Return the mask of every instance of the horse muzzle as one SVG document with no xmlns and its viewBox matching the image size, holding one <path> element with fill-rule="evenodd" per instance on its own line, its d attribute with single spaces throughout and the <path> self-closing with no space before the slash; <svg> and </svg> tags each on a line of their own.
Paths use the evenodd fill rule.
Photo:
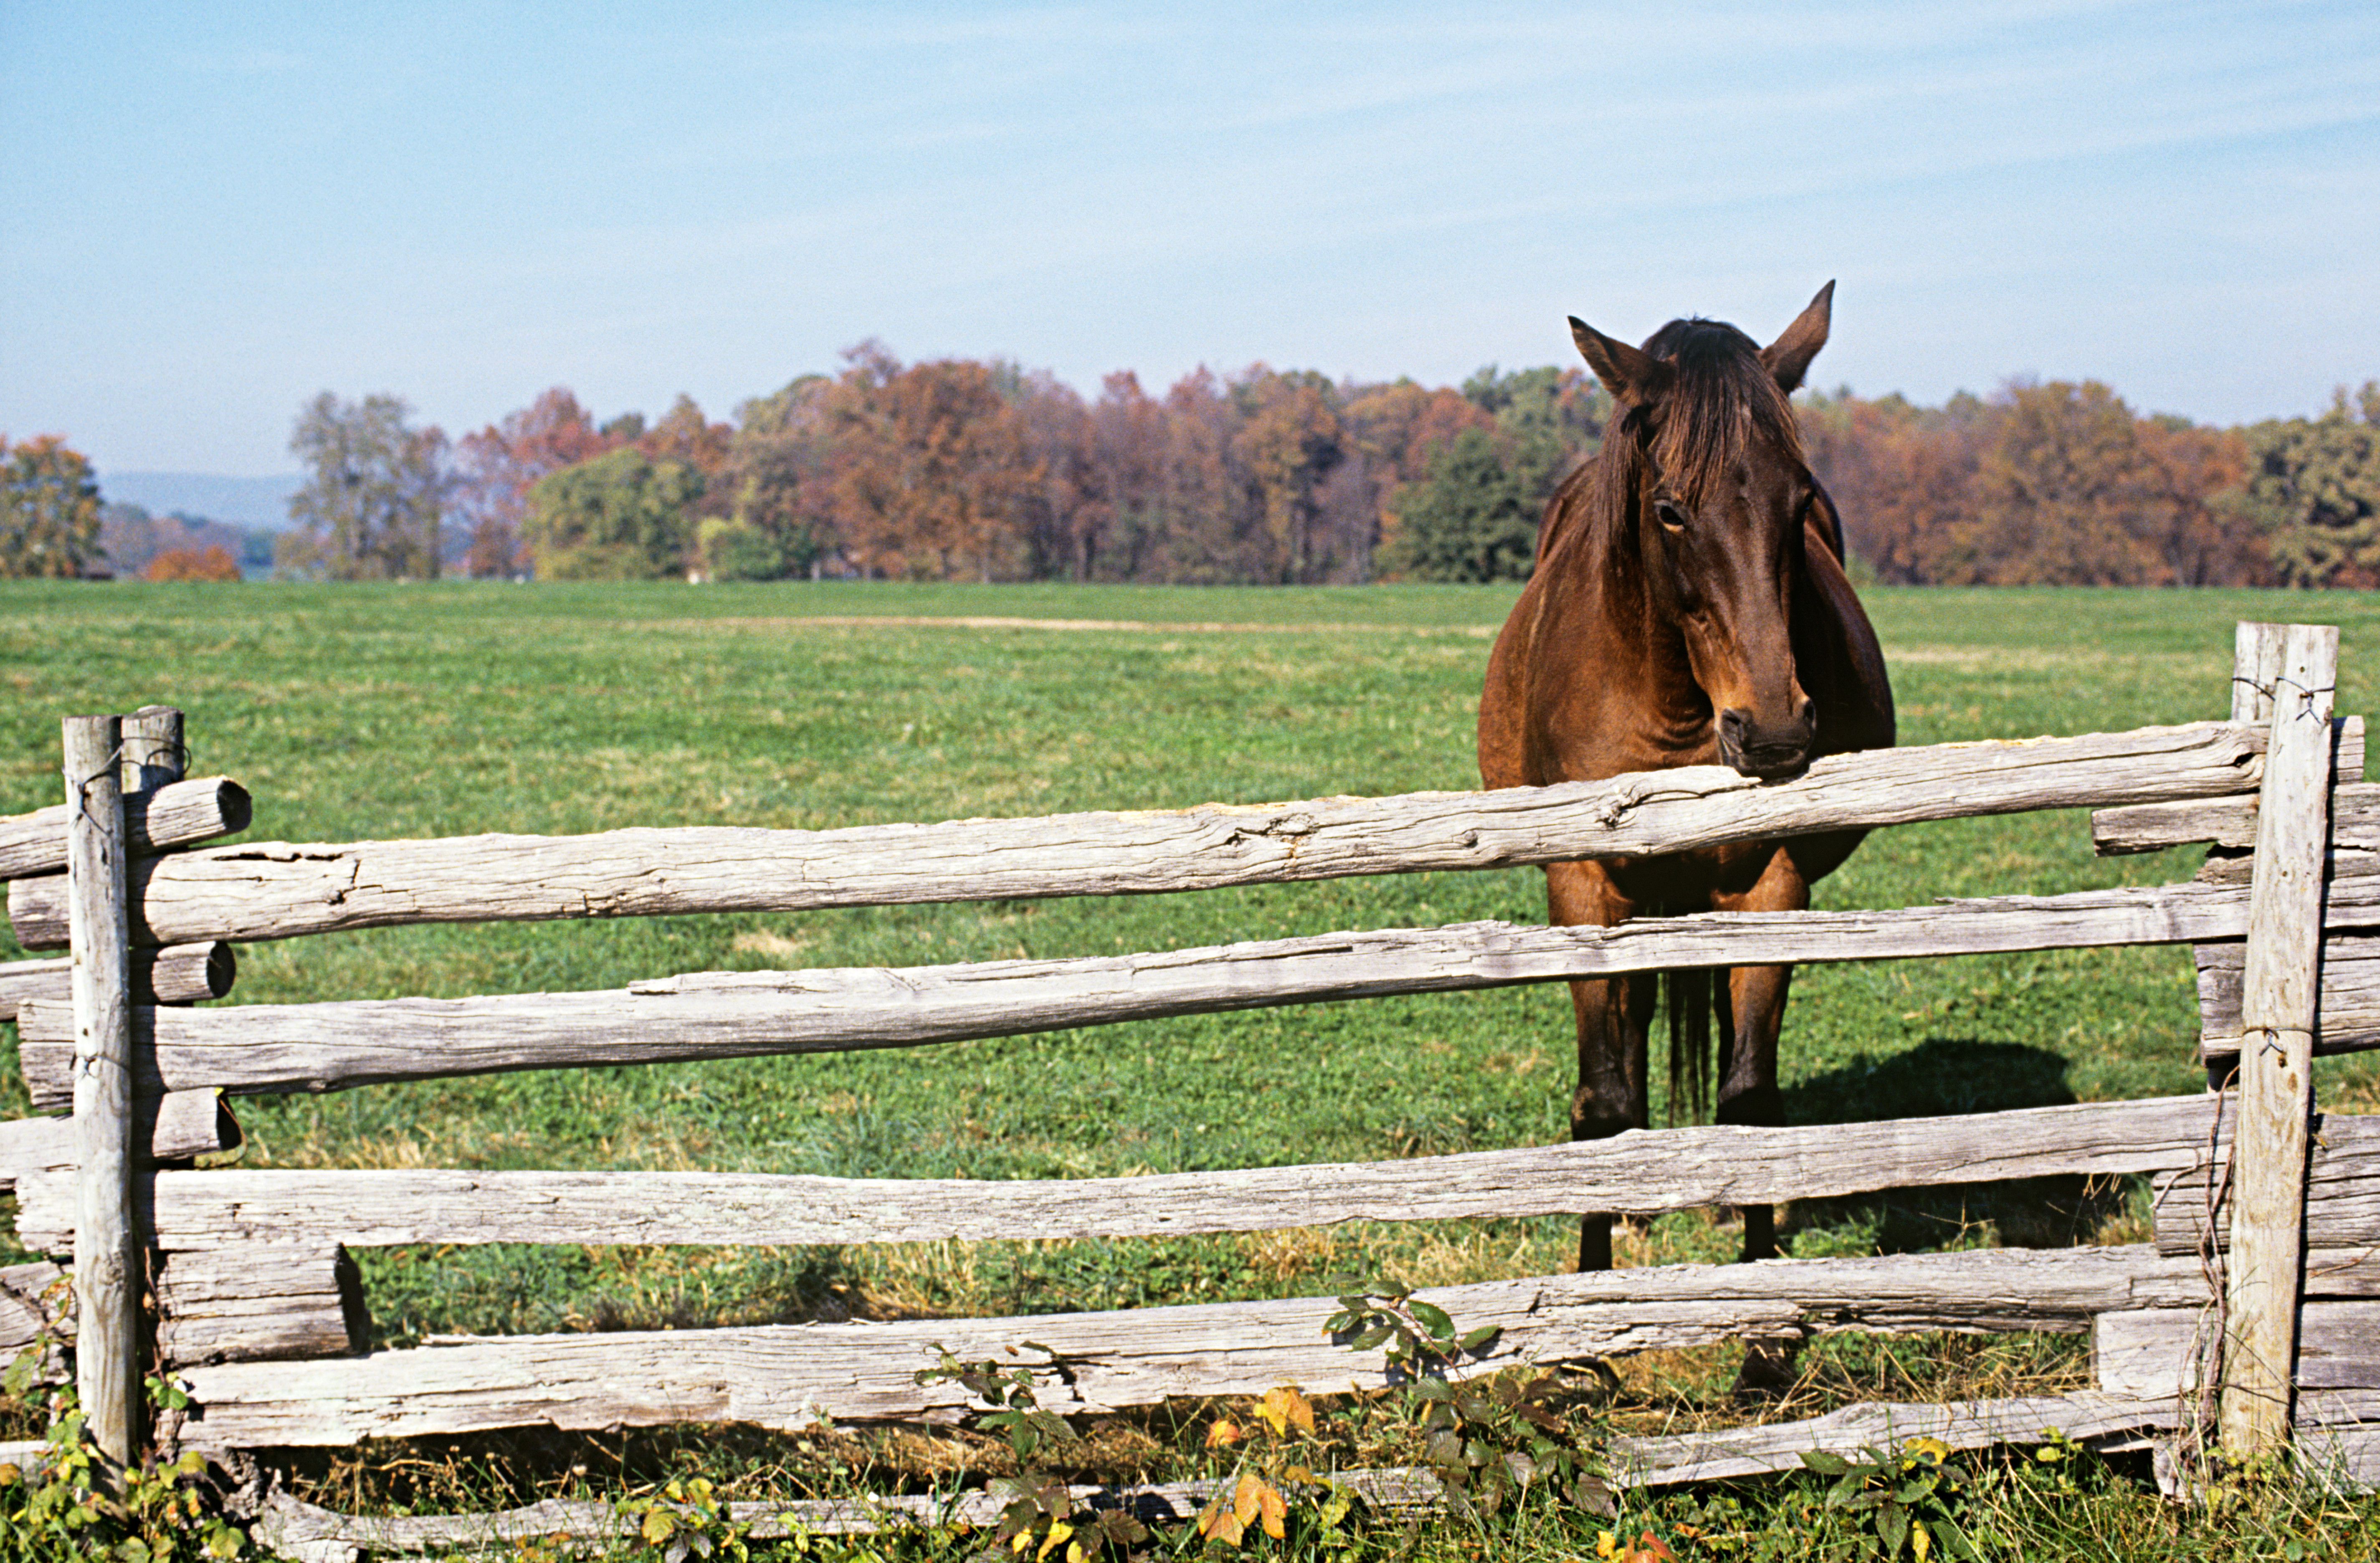
<svg viewBox="0 0 2380 1563">
<path fill-rule="evenodd" d="M 1805 697 L 1793 721 L 1772 726 L 1761 726 L 1742 709 L 1730 708 L 1720 712 L 1718 722 L 1718 746 L 1722 761 L 1742 774 L 1764 780 L 1776 780 L 1796 775 L 1807 767 L 1815 737 L 1815 704 Z"/>
</svg>

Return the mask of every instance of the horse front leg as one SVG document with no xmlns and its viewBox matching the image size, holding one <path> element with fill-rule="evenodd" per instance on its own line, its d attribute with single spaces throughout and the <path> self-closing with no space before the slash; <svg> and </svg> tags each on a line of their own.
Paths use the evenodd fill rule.
<svg viewBox="0 0 2380 1563">
<path fill-rule="evenodd" d="M 1649 1124 L 1647 1065 L 1648 1040 L 1658 986 L 1655 974 L 1570 983 L 1577 1025 L 1579 1072 L 1570 1109 L 1571 1137 L 1574 1141 L 1599 1139 Z M 1613 926 L 1633 914 L 1636 907 L 1617 891 L 1601 866 L 1591 863 L 1556 864 L 1548 868 L 1549 920 L 1558 925 Z M 1611 1214 L 1592 1212 L 1582 1216 L 1578 1269 L 1585 1272 L 1612 1267 Z"/>
<path fill-rule="evenodd" d="M 1718 1122 L 1767 1127 L 1782 1126 L 1782 1097 L 1778 1085 L 1778 1048 L 1791 972 L 1790 965 L 1730 968 L 1726 1001 L 1719 1005 L 1724 1063 L 1716 1116 Z M 1800 1337 L 1747 1338 L 1734 1388 L 1735 1398 L 1749 1402 L 1773 1400 L 1788 1394 L 1796 1377 Z M 1775 853 L 1750 891 L 1739 896 L 1714 896 L 1714 906 L 1726 911 L 1806 910 L 1808 884 L 1782 849 Z M 1777 1255 L 1773 1206 L 1742 1206 L 1742 1261 L 1756 1261 Z"/>
<path fill-rule="evenodd" d="M 1716 1114 L 1718 1123 L 1777 1128 L 1783 1123 L 1781 1093 L 1778 1084 L 1779 1043 L 1792 971 L 1790 965 L 1730 967 L 1728 974 L 1727 1000 L 1720 1007 L 1723 1065 Z M 1740 894 L 1713 896 L 1714 909 L 1724 911 L 1800 911 L 1808 908 L 1809 887 L 1787 852 L 1776 850 L 1751 889 Z M 1742 1206 L 1742 1260 L 1755 1261 L 1777 1255 L 1773 1206 Z"/>
</svg>

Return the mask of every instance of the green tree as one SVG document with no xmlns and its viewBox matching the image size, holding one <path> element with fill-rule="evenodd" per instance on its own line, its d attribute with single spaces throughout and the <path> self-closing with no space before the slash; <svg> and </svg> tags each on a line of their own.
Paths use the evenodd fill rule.
<svg viewBox="0 0 2380 1563">
<path fill-rule="evenodd" d="M 285 569 L 340 580 L 434 578 L 441 568 L 441 520 L 451 484 L 445 460 L 446 438 L 435 426 L 420 430 L 409 426 L 410 406 L 396 395 L 374 394 L 346 403 L 325 390 L 299 413 L 289 445 L 309 469 L 308 483 L 289 501 L 293 527 L 275 550 L 277 561 Z"/>
<path fill-rule="evenodd" d="M 55 436 L 42 436 L 14 445 L 0 435 L 0 576 L 78 578 L 100 557 L 101 499 L 91 462 Z"/>
<path fill-rule="evenodd" d="M 692 550 L 693 508 L 705 491 L 701 473 L 683 461 L 655 460 L 635 448 L 623 448 L 544 476 L 531 488 L 522 530 L 540 579 L 640 579 L 667 577 L 687 569 Z"/>
<path fill-rule="evenodd" d="M 1425 479 L 1399 491 L 1399 525 L 1389 544 L 1387 563 L 1400 574 L 1422 580 L 1478 582 L 1526 578 L 1533 568 L 1539 506 L 1532 502 L 1522 477 L 1510 468 L 1488 432 L 1473 428 L 1458 435 L 1431 460 Z"/>
<path fill-rule="evenodd" d="M 1541 515 L 1563 479 L 1597 450 L 1610 412 L 1608 396 L 1597 383 L 1577 370 L 1546 367 L 1500 373 L 1492 364 L 1463 382 L 1463 397 L 1493 418 L 1504 465 L 1516 481 L 1533 516 Z"/>
<path fill-rule="evenodd" d="M 769 395 L 747 401 L 737 408 L 737 424 L 710 496 L 725 519 L 704 521 L 698 539 L 704 565 L 715 578 L 768 578 L 817 569 L 835 545 L 829 464 L 832 453 L 825 419 L 825 403 L 836 382 L 823 375 L 808 373 Z"/>
<path fill-rule="evenodd" d="M 2286 585 L 2369 588 L 2380 585 L 2380 382 L 2366 382 L 2352 411 L 2344 387 L 2336 392 L 2331 408 L 2317 419 L 2268 420 L 2244 430 L 2251 453 L 2241 507 L 2267 536 L 2275 572 Z"/>
</svg>

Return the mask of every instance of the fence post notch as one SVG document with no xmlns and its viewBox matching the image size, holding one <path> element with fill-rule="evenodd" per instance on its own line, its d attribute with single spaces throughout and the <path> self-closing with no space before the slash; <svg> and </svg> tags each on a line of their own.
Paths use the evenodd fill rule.
<svg viewBox="0 0 2380 1563">
<path fill-rule="evenodd" d="M 140 1250 L 132 1229 L 133 1107 L 126 829 L 122 793 L 123 721 L 112 716 L 67 717 L 62 723 L 68 820 L 71 985 L 76 1036 L 73 1123 L 78 1158 L 78 1225 L 74 1247 L 77 1315 L 77 1386 L 87 1427 L 104 1457 L 120 1466 L 131 1460 L 140 1436 Z"/>
<path fill-rule="evenodd" d="M 2242 995 L 2243 1044 L 2238 1068 L 2220 1424 L 2221 1445 L 2233 1459 L 2245 1459 L 2286 1448 L 2290 1429 L 2313 1104 L 2313 1058 L 2332 785 L 2333 709 L 2338 633 L 2335 625 L 2287 625 L 2269 692 L 2272 728 L 2259 806 Z M 2241 662 L 2247 662 L 2252 626 L 2241 625 Z M 2257 626 L 2257 650 L 2269 644 L 2268 626 Z"/>
</svg>

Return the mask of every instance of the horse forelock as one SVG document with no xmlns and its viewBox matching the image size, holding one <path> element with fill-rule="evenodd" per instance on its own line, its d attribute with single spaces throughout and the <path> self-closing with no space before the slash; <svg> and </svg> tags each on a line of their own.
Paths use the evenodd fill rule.
<svg viewBox="0 0 2380 1563">
<path fill-rule="evenodd" d="M 1687 503 L 1698 504 L 1728 479 L 1742 459 L 1753 435 L 1760 435 L 1795 462 L 1807 466 L 1790 401 L 1760 357 L 1758 345 L 1733 325 L 1697 317 L 1670 321 L 1645 344 L 1645 352 L 1673 367 L 1675 378 L 1656 409 L 1646 409 L 1657 424 L 1654 458 Z"/>
</svg>

